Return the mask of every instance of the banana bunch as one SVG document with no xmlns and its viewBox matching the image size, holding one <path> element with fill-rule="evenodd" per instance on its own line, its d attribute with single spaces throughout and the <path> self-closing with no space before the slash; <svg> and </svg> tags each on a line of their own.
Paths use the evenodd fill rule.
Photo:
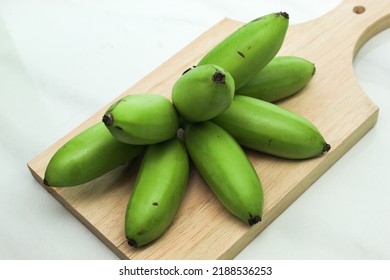
<svg viewBox="0 0 390 280">
<path fill-rule="evenodd" d="M 109 107 L 102 117 L 102 121 L 80 133 L 63 145 L 52 157 L 45 171 L 44 184 L 50 187 L 69 187 L 85 184 L 138 157 L 143 157 L 134 186 L 127 205 L 124 226 L 124 233 L 130 246 L 137 247 L 149 244 L 164 234 L 174 219 L 188 184 L 190 169 L 190 160 L 223 206 L 235 217 L 250 226 L 262 220 L 264 200 L 263 186 L 255 169 L 242 148 L 246 147 L 278 157 L 290 159 L 306 159 L 319 156 L 330 150 L 330 146 L 313 123 L 301 116 L 272 103 L 292 96 L 306 86 L 315 73 L 315 64 L 305 59 L 293 56 L 276 56 L 282 45 L 288 28 L 289 16 L 284 11 L 260 17 L 242 26 L 205 54 L 198 64 L 184 71 L 172 87 L 171 100 L 158 94 L 148 93 L 131 94 L 123 97 Z"/>
</svg>

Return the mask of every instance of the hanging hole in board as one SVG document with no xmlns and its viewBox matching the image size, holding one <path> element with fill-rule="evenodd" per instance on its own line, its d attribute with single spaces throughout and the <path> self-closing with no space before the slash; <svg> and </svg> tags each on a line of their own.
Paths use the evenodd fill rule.
<svg viewBox="0 0 390 280">
<path fill-rule="evenodd" d="M 365 12 L 365 10 L 366 10 L 364 6 L 356 6 L 353 8 L 353 12 L 357 14 L 361 14 Z"/>
</svg>

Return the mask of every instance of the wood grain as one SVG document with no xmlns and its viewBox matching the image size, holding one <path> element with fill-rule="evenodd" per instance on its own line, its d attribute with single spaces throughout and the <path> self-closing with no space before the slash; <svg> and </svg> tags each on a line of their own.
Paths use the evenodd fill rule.
<svg viewBox="0 0 390 280">
<path fill-rule="evenodd" d="M 133 249 L 127 245 L 124 234 L 124 216 L 127 203 L 137 171 L 138 161 L 113 171 L 89 183 L 77 187 L 65 188 L 45 188 L 82 222 L 122 259 L 231 259 L 276 218 L 336 161 L 352 147 L 376 122 L 379 109 L 364 93 L 355 78 L 352 61 L 359 48 L 371 37 L 390 26 L 390 2 L 386 0 L 364 0 L 358 1 L 348 0 L 324 16 L 306 23 L 290 26 L 283 46 L 279 54 L 297 55 L 313 61 L 316 65 L 316 74 L 308 86 L 292 98 L 279 103 L 279 105 L 290 109 L 306 117 L 318 127 L 332 147 L 331 151 L 325 155 L 314 159 L 300 161 L 279 159 L 249 150 L 245 150 L 256 169 L 264 187 L 265 197 L 265 208 L 262 222 L 251 227 L 247 226 L 227 212 L 216 199 L 195 169 L 191 169 L 191 176 L 187 191 L 179 211 L 171 227 L 160 239 L 145 248 Z M 226 18 L 203 34 L 174 56 L 119 96 L 116 100 L 125 95 L 143 92 L 149 92 L 162 95 L 170 98 L 172 85 L 185 69 L 196 64 L 205 53 L 229 34 L 243 24 Z M 50 158 L 60 146 L 81 131 L 96 122 L 100 121 L 103 114 L 113 101 L 29 162 L 28 166 L 35 179 L 41 184 L 44 172 Z M 361 11 L 360 5 L 366 10 L 358 15 L 354 10 Z"/>
</svg>

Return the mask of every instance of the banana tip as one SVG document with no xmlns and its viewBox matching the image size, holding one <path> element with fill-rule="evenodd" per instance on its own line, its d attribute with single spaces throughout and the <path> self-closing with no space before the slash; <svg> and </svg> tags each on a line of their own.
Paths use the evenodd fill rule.
<svg viewBox="0 0 390 280">
<path fill-rule="evenodd" d="M 112 126 L 114 122 L 114 119 L 111 113 L 108 114 L 103 116 L 102 120 L 105 125 L 108 126 Z"/>
<path fill-rule="evenodd" d="M 212 81 L 216 83 L 217 84 L 221 84 L 225 82 L 225 76 L 221 71 L 217 70 L 216 71 L 213 75 L 212 77 Z"/>
<path fill-rule="evenodd" d="M 279 12 L 279 15 L 283 16 L 284 18 L 289 19 L 289 14 L 286 12 Z"/>
<path fill-rule="evenodd" d="M 137 248 L 138 247 L 137 243 L 134 239 L 130 238 L 127 238 L 127 243 L 132 247 Z"/>
<path fill-rule="evenodd" d="M 255 224 L 256 224 L 261 221 L 261 217 L 259 216 L 253 216 L 248 219 L 248 224 L 251 226 Z"/>
<path fill-rule="evenodd" d="M 330 145 L 326 143 L 323 148 L 323 153 L 327 152 L 331 149 L 331 145 Z"/>
<path fill-rule="evenodd" d="M 44 185 L 49 187 L 50 186 L 46 178 L 45 179 L 44 177 L 43 182 Z"/>
</svg>

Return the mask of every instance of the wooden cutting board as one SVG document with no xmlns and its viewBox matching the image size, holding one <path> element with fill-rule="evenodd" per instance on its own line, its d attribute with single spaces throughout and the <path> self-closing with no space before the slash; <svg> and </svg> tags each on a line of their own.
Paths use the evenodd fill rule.
<svg viewBox="0 0 390 280">
<path fill-rule="evenodd" d="M 251 227 L 247 226 L 227 212 L 220 204 L 194 168 L 192 169 L 189 186 L 179 211 L 171 227 L 159 240 L 144 248 L 134 249 L 128 246 L 124 234 L 124 214 L 136 174 L 139 161 L 127 166 L 122 167 L 91 182 L 81 186 L 66 188 L 45 188 L 122 259 L 232 259 L 267 226 L 275 219 L 336 161 L 352 147 L 377 122 L 378 108 L 363 92 L 355 78 L 352 61 L 355 55 L 364 42 L 379 32 L 390 26 L 390 2 L 386 0 L 347 0 L 335 9 L 320 18 L 301 24 L 290 26 L 283 47 L 279 54 L 300 56 L 316 63 L 316 75 L 306 88 L 293 97 L 278 104 L 307 117 L 318 127 L 332 147 L 331 151 L 323 156 L 308 160 L 285 160 L 246 150 L 258 173 L 263 185 L 265 194 L 265 207 L 263 221 Z M 172 85 L 185 69 L 196 64 L 207 51 L 244 23 L 226 19 L 214 26 L 158 68 L 134 85 L 116 99 L 128 94 L 145 92 L 159 94 L 170 98 Z M 29 162 L 28 166 L 32 174 L 43 187 L 42 180 L 48 161 L 60 146 L 77 134 L 94 123 L 100 121 L 103 114 L 110 104 L 107 105 L 83 123 Z"/>
</svg>

